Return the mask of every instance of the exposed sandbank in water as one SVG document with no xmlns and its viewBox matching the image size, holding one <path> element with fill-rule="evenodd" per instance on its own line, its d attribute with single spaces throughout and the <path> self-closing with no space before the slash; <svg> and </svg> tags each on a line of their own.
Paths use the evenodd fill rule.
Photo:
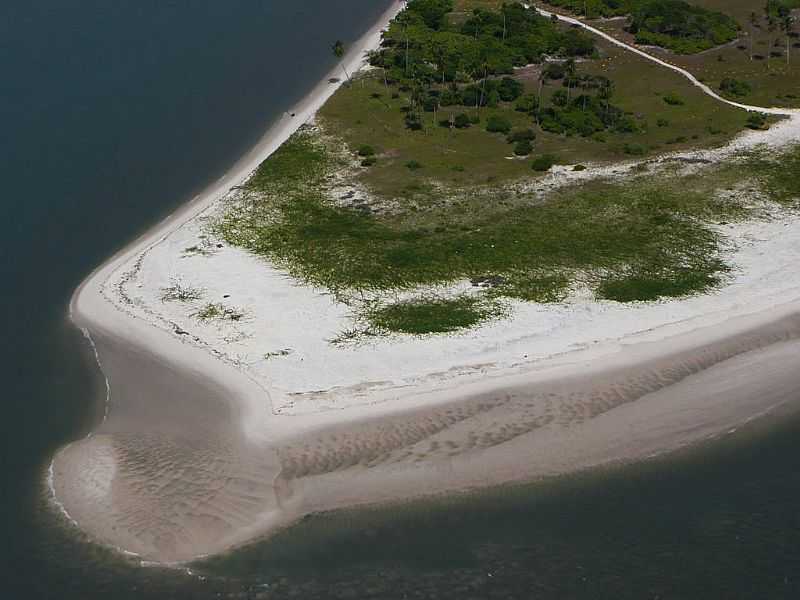
<svg viewBox="0 0 800 600">
<path fill-rule="evenodd" d="M 220 551 L 254 538 L 309 512 L 534 478 L 619 460 L 627 460 L 669 450 L 723 432 L 774 407 L 796 400 L 800 386 L 800 313 L 792 312 L 768 324 L 739 323 L 742 330 L 721 340 L 664 353 L 677 345 L 653 344 L 630 347 L 602 363 L 577 363 L 496 389 L 468 392 L 460 399 L 425 398 L 433 406 L 377 418 L 358 413 L 352 422 L 317 419 L 305 433 L 293 433 L 292 417 L 276 417 L 272 444 L 243 437 L 236 394 L 199 374 L 178 369 L 121 341 L 101 336 L 96 340 L 114 393 L 109 417 L 93 436 L 60 452 L 54 464 L 56 492 L 74 520 L 93 537 L 151 560 L 174 562 Z"/>
</svg>

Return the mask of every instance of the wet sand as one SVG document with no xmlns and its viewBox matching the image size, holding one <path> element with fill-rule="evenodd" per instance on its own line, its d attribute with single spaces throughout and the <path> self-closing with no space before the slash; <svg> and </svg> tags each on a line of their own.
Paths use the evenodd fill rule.
<svg viewBox="0 0 800 600">
<path fill-rule="evenodd" d="M 131 553 L 168 562 L 196 555 L 198 548 L 219 549 L 245 539 L 249 527 L 256 522 L 262 526 L 278 508 L 273 486 L 280 469 L 276 455 L 267 448 L 253 446 L 240 434 L 240 406 L 229 392 L 201 373 L 186 371 L 122 341 L 102 335 L 93 337 L 112 391 L 107 418 L 90 437 L 62 449 L 53 465 L 54 490 L 75 522 L 97 539 Z"/>
<path fill-rule="evenodd" d="M 269 417 L 261 440 L 243 435 L 242 406 L 236 391 L 200 373 L 179 368 L 123 340 L 100 334 L 95 338 L 112 391 L 109 417 L 91 437 L 62 449 L 54 462 L 54 491 L 72 518 L 95 539 L 151 561 L 173 563 L 223 551 L 287 525 L 307 513 L 540 478 L 612 462 L 639 459 L 722 434 L 751 419 L 800 400 L 800 312 L 787 308 L 773 321 L 743 319 L 709 343 L 697 343 L 708 331 L 661 343 L 633 345 L 606 359 L 573 362 L 534 373 L 463 389 L 461 397 L 442 392 L 420 396 L 417 408 L 399 408 L 378 417 L 357 409 L 304 417 Z"/>
</svg>

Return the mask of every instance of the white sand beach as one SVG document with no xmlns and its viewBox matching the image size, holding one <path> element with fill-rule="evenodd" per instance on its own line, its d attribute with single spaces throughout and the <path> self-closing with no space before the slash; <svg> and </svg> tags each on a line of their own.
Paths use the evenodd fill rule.
<svg viewBox="0 0 800 600">
<path fill-rule="evenodd" d="M 352 315 L 326 291 L 304 286 L 262 259 L 208 237 L 206 224 L 259 164 L 314 115 L 336 89 L 326 78 L 294 110 L 295 116 L 285 115 L 232 170 L 198 197 L 106 262 L 83 283 L 72 300 L 72 320 L 94 338 L 111 390 L 108 417 L 92 436 L 64 448 L 53 460 L 53 489 L 60 505 L 90 537 L 150 561 L 174 563 L 225 550 L 281 527 L 309 512 L 532 479 L 616 461 L 641 458 L 716 436 L 797 398 L 800 339 L 800 218 L 790 212 L 720 227 L 731 242 L 723 258 L 735 267 L 724 287 L 711 293 L 690 298 L 628 305 L 600 301 L 578 288 L 560 305 L 514 304 L 512 315 L 462 334 L 422 337 L 387 336 L 341 346 L 329 342 L 352 324 Z M 762 143 L 779 147 L 800 141 L 800 112 L 774 111 L 791 115 L 767 131 L 745 132 L 723 149 L 685 153 L 679 156 L 716 161 Z M 378 46 L 381 30 L 402 6 L 398 1 L 350 51 L 344 62 L 349 73 L 363 67 L 365 51 Z M 199 321 L 195 315 L 201 303 L 221 302 L 243 312 L 238 321 Z M 164 289 L 175 283 L 203 291 L 197 302 L 164 302 Z M 568 178 L 588 178 L 609 171 L 600 166 L 577 174 L 558 168 L 541 183 L 550 186 Z"/>
</svg>

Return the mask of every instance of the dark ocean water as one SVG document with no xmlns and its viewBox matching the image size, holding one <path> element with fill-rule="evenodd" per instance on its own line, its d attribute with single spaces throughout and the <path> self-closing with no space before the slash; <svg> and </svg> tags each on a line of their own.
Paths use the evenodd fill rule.
<svg viewBox="0 0 800 600">
<path fill-rule="evenodd" d="M 96 419 L 103 385 L 87 344 L 65 318 L 73 288 L 106 257 L 221 174 L 333 65 L 329 49 L 333 39 L 353 40 L 373 22 L 390 0 L 132 1 L 4 0 L 0 5 L 0 325 L 4 338 L 0 368 L 3 381 L 0 460 L 0 599 L 189 598 L 241 597 L 298 598 L 800 598 L 800 420 L 793 416 L 761 423 L 691 452 L 630 467 L 467 497 L 386 509 L 315 516 L 272 539 L 197 568 L 204 576 L 140 567 L 84 540 L 49 507 L 43 485 L 44 472 L 55 448 L 86 433 Z"/>
</svg>

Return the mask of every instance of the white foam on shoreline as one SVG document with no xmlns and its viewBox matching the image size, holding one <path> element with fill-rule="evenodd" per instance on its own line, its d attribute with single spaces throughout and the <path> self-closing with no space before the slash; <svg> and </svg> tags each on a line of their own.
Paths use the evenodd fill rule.
<svg viewBox="0 0 800 600">
<path fill-rule="evenodd" d="M 101 423 L 105 423 L 109 416 L 111 397 L 111 388 L 109 380 L 104 371 L 97 347 L 88 329 L 84 327 L 80 327 L 81 331 L 84 337 L 88 342 L 92 350 L 96 363 L 104 381 L 105 391 L 103 415 Z M 78 527 L 78 523 L 76 519 L 71 516 L 64 505 L 58 498 L 55 488 L 54 481 L 54 469 L 55 455 L 51 460 L 48 466 L 46 478 L 46 484 L 49 496 L 49 500 L 66 519 L 73 525 Z M 110 487 L 113 480 L 113 472 L 107 483 L 110 494 Z M 94 435 L 94 431 L 89 431 L 85 437 L 86 440 Z M 63 452 L 67 451 L 72 444 L 68 444 L 60 450 Z"/>
</svg>

